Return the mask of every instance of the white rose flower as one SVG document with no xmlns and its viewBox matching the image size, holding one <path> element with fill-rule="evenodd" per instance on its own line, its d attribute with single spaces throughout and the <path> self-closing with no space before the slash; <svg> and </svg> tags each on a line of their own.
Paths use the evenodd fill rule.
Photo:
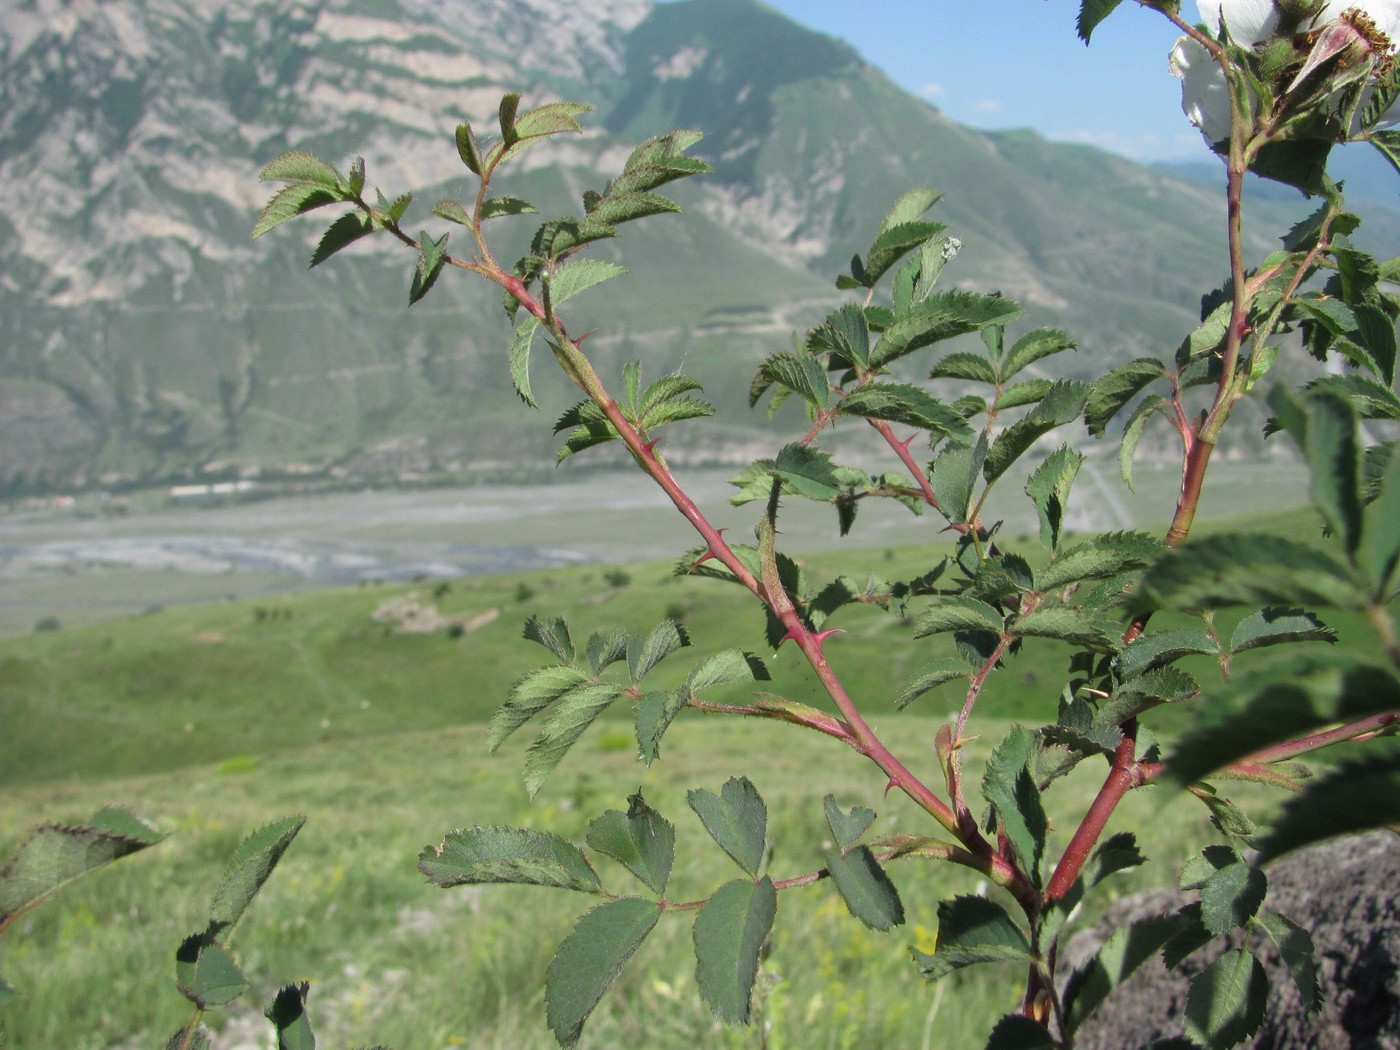
<svg viewBox="0 0 1400 1050">
<path fill-rule="evenodd" d="M 1337 32 L 1321 34 L 1304 73 L 1336 54 L 1349 40 L 1363 41 L 1383 59 L 1394 54 L 1393 42 L 1400 38 L 1400 0 L 1326 0 L 1317 16 L 1308 23 L 1315 28 L 1338 26 Z M 1231 116 L 1229 99 L 1222 70 L 1202 45 L 1188 37 L 1181 38 L 1169 58 L 1172 72 L 1183 80 L 1183 111 L 1212 146 L 1229 137 Z M 1223 21 L 1235 43 L 1247 48 L 1271 38 L 1279 24 L 1279 12 L 1273 0 L 1196 0 L 1201 22 L 1215 31 Z M 1378 127 L 1400 122 L 1400 99 L 1384 113 Z M 1370 31 L 1364 34 L 1345 28 L 1366 20 Z M 1353 126 L 1353 135 L 1360 129 Z"/>
</svg>

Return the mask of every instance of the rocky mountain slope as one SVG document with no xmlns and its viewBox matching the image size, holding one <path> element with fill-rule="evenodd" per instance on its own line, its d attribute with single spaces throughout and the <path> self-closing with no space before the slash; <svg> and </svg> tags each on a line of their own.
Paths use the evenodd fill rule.
<svg viewBox="0 0 1400 1050">
<path fill-rule="evenodd" d="M 643 353 L 653 370 L 684 362 L 721 402 L 738 400 L 754 360 L 839 302 L 830 282 L 900 191 L 922 184 L 948 192 L 939 210 L 967 245 L 952 280 L 1007 291 L 1032 308 L 1030 323 L 1067 326 L 1094 360 L 1170 348 L 1191 319 L 1202 275 L 1217 272 L 1218 196 L 1206 187 L 1087 148 L 1051 144 L 1030 133 L 981 134 L 959 126 L 898 88 L 843 43 L 807 31 L 752 0 L 697 0 L 657 6 L 645 0 L 281 0 L 229 5 L 217 0 L 17 0 L 0 10 L 0 488 L 0 492 L 233 477 L 443 478 L 513 468 L 549 447 L 548 416 L 525 413 L 510 394 L 503 359 L 509 329 L 490 290 L 452 279 L 411 312 L 405 307 L 411 257 L 373 242 L 307 274 L 312 226 L 249 241 L 252 219 L 267 195 L 255 172 L 288 147 L 342 159 L 360 153 L 385 193 L 422 189 L 421 202 L 469 187 L 450 140 L 458 120 L 484 121 L 505 90 L 525 90 L 528 103 L 563 96 L 596 104 L 586 134 L 531 153 L 511 191 L 560 214 L 619 167 L 630 143 L 677 125 L 702 128 L 715 175 L 682 188 L 688 215 L 644 222 L 604 251 L 635 271 L 581 302 L 609 365 Z M 759 423 L 738 411 L 691 456 L 721 459 L 740 451 Z M 564 407 L 563 391 L 543 386 L 545 412 Z M 409 220 L 442 226 L 419 206 Z"/>
</svg>

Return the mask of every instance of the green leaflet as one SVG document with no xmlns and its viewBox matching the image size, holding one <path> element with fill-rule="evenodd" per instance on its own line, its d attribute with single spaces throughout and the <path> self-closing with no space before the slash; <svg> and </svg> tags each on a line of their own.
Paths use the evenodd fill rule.
<svg viewBox="0 0 1400 1050">
<path fill-rule="evenodd" d="M 815 408 L 819 410 L 825 407 L 830 397 L 830 392 L 826 370 L 816 358 L 810 355 L 800 355 L 787 352 L 781 352 L 768 356 L 758 371 L 749 389 L 749 406 L 754 407 L 768 388 L 774 385 L 797 394 Z"/>
<path fill-rule="evenodd" d="M 989 483 L 995 481 L 1039 438 L 1050 431 L 1078 417 L 1089 394 L 1089 387 L 1086 383 L 1062 380 L 1054 383 L 1043 399 L 1022 418 L 1001 432 L 992 444 L 983 467 L 983 474 Z"/>
<path fill-rule="evenodd" d="M 1312 613 L 1299 609 L 1267 608 L 1251 614 L 1239 622 L 1231 636 L 1228 649 L 1233 653 L 1279 644 L 1308 641 L 1336 642 L 1336 633 L 1324 624 Z"/>
<path fill-rule="evenodd" d="M 698 912 L 693 929 L 693 939 L 696 957 L 696 982 L 702 998 L 716 1016 L 728 1024 L 747 1024 L 750 1016 L 752 987 L 756 978 L 761 949 L 771 930 L 776 913 L 777 892 L 772 880 L 765 876 L 756 882 L 739 879 L 723 885 Z"/>
<path fill-rule="evenodd" d="M 1211 934 L 1218 936 L 1245 925 L 1255 916 L 1267 893 L 1267 879 L 1261 869 L 1237 859 L 1210 874 L 1201 887 L 1201 920 Z"/>
<path fill-rule="evenodd" d="M 1180 740 L 1168 763 L 1163 779 L 1182 788 L 1221 767 L 1276 742 L 1301 736 L 1328 725 L 1353 721 L 1400 708 L 1400 679 L 1384 664 L 1371 662 L 1354 654 L 1315 651 L 1279 657 L 1238 675 L 1200 711 L 1198 723 Z"/>
<path fill-rule="evenodd" d="M 645 639 L 635 636 L 628 641 L 627 658 L 630 679 L 634 684 L 642 680 L 660 661 L 681 648 L 689 645 L 689 638 L 682 625 L 668 619 L 656 625 Z"/>
<path fill-rule="evenodd" d="M 547 270 L 544 281 L 547 292 L 548 309 L 555 310 L 566 301 L 586 290 L 608 280 L 621 276 L 627 272 L 624 267 L 597 259 L 577 259 L 560 267 L 551 274 Z"/>
<path fill-rule="evenodd" d="M 956 679 L 970 680 L 970 672 L 966 664 L 960 660 L 948 658 L 936 661 L 922 668 L 907 685 L 896 702 L 896 706 L 901 709 L 933 688 Z"/>
<path fill-rule="evenodd" d="M 921 389 L 908 384 L 872 383 L 852 390 L 840 402 L 837 409 L 841 414 L 899 423 L 931 431 L 936 435 L 945 436 L 960 446 L 972 442 L 973 430 L 964 417 L 957 411 Z"/>
<path fill-rule="evenodd" d="M 1155 358 L 1139 358 L 1116 368 L 1092 383 L 1084 408 L 1087 428 L 1092 435 L 1102 438 L 1110 421 L 1120 411 L 1139 393 L 1154 381 L 1167 375 L 1167 367 Z"/>
<path fill-rule="evenodd" d="M 118 808 L 108 808 L 98 812 L 85 826 L 46 825 L 36 828 L 0 870 L 0 919 L 6 919 L 41 902 L 68 883 L 95 869 L 160 842 L 164 837 L 126 811 Z"/>
<path fill-rule="evenodd" d="M 306 1000 L 309 993 L 309 982 L 303 982 L 281 988 L 263 1013 L 276 1029 L 278 1041 L 278 1050 L 314 1050 L 315 1042 L 306 1008 Z"/>
<path fill-rule="evenodd" d="M 419 235 L 420 249 L 409 293 L 410 306 L 421 300 L 434 285 L 440 273 L 446 257 L 445 248 L 450 234 L 444 233 L 441 238 L 433 239 L 424 230 Z"/>
<path fill-rule="evenodd" d="M 1038 889 L 1041 884 L 1041 864 L 1048 825 L 1039 790 L 1030 766 L 1037 749 L 1036 733 L 1016 725 L 997 747 L 988 762 L 982 784 L 983 795 L 994 810 L 1019 864 Z"/>
<path fill-rule="evenodd" d="M 1210 1050 L 1223 1050 L 1241 1043 L 1258 1029 L 1264 1018 L 1269 986 L 1268 977 L 1261 963 L 1247 950 L 1226 951 L 1192 980 L 1186 1006 L 1185 1030 L 1188 1037 Z"/>
<path fill-rule="evenodd" d="M 1306 791 L 1287 800 L 1267 835 L 1258 843 L 1262 863 L 1321 840 L 1344 834 L 1400 824 L 1400 754 L 1391 746 L 1384 751 L 1359 759 L 1341 762 L 1329 772 L 1309 782 Z M 1392 707 L 1400 707 L 1400 693 L 1392 693 L 1389 698 Z"/>
<path fill-rule="evenodd" d="M 514 684 L 506 702 L 494 713 L 489 726 L 488 749 L 493 752 L 518 728 L 570 691 L 588 682 L 588 676 L 573 666 L 549 666 L 530 671 Z"/>
<path fill-rule="evenodd" d="M 497 217 L 536 213 L 537 209 L 528 202 L 518 198 L 507 196 L 500 196 L 484 200 L 481 205 L 480 216 L 483 221 Z"/>
<path fill-rule="evenodd" d="M 767 813 L 765 803 L 748 777 L 730 778 L 722 787 L 719 796 L 701 789 L 693 789 L 687 793 L 687 800 L 717 844 L 750 876 L 757 877 L 766 847 Z"/>
<path fill-rule="evenodd" d="M 1000 377 L 1003 384 L 1031 364 L 1048 356 L 1052 356 L 1067 350 L 1076 350 L 1078 345 L 1063 332 L 1057 329 L 1039 328 L 1027 333 L 1021 337 L 1002 355 L 1000 365 Z"/>
<path fill-rule="evenodd" d="M 275 194 L 264 208 L 255 223 L 252 235 L 255 239 L 293 218 L 329 204 L 340 202 L 343 198 L 337 191 L 315 183 L 296 183 L 284 187 Z"/>
<path fill-rule="evenodd" d="M 1132 490 L 1132 463 L 1136 449 L 1146 425 L 1154 412 L 1167 410 L 1167 399 L 1159 395 L 1153 395 L 1144 399 L 1130 415 L 1125 425 L 1120 445 L 1119 455 L 1120 473 L 1126 485 Z"/>
<path fill-rule="evenodd" d="M 456 127 L 454 136 L 459 156 L 465 166 L 474 174 L 480 177 L 483 173 L 484 163 L 474 134 L 469 124 L 463 122 Z"/>
<path fill-rule="evenodd" d="M 825 858 L 826 866 L 851 914 L 869 928 L 884 931 L 903 924 L 905 916 L 904 909 L 896 888 L 867 846 L 859 846 L 847 853 L 836 850 L 826 851 Z"/>
<path fill-rule="evenodd" d="M 1084 454 L 1062 444 L 1039 465 L 1026 484 L 1026 494 L 1035 506 L 1040 519 L 1040 543 L 1052 550 L 1060 545 L 1060 530 L 1064 523 L 1065 509 L 1070 501 L 1070 487 L 1084 462 Z"/>
<path fill-rule="evenodd" d="M 913 948 L 913 956 L 927 980 L 935 980 L 964 967 L 986 962 L 1011 961 L 1027 962 L 1032 958 L 1030 944 L 1024 933 L 1002 906 L 987 898 L 975 896 L 959 896 L 938 905 L 939 926 L 936 951 L 930 955 Z"/>
<path fill-rule="evenodd" d="M 895 361 L 926 346 L 996 324 L 1006 324 L 1021 313 L 1021 307 L 1012 301 L 999 296 L 963 291 L 950 291 L 935 294 L 911 306 L 908 312 L 897 317 L 885 330 L 871 354 L 870 363 L 872 368 L 883 368 Z"/>
<path fill-rule="evenodd" d="M 1322 994 L 1316 971 L 1314 945 L 1309 932 L 1279 913 L 1265 910 L 1256 917 L 1257 926 L 1264 930 L 1277 946 L 1298 990 L 1306 1012 L 1311 1018 L 1322 1005 Z"/>
<path fill-rule="evenodd" d="M 333 189 L 339 187 L 343 181 L 339 173 L 331 164 L 308 152 L 297 150 L 285 152 L 266 165 L 259 173 L 259 181 L 265 182 L 310 183 Z"/>
<path fill-rule="evenodd" d="M 547 1023 L 562 1047 L 576 1046 L 586 1019 L 656 924 L 661 911 L 651 902 L 638 898 L 622 898 L 601 904 L 584 914 L 562 943 L 547 971 L 545 990 Z"/>
<path fill-rule="evenodd" d="M 509 354 L 509 365 L 512 382 L 517 394 L 526 405 L 533 408 L 538 407 L 532 395 L 529 373 L 529 356 L 535 334 L 539 330 L 541 323 L 538 317 L 530 315 L 520 322 L 515 330 Z"/>
<path fill-rule="evenodd" d="M 1014 1013 L 1003 1016 L 993 1028 L 984 1050 L 1055 1050 L 1057 1045 L 1045 1027 L 1023 1014 Z"/>
<path fill-rule="evenodd" d="M 822 501 L 834 499 L 839 492 L 840 484 L 829 455 L 805 445 L 791 443 L 781 449 L 774 463 L 773 474 L 784 482 L 784 486 L 809 499 Z"/>
<path fill-rule="evenodd" d="M 940 633 L 965 630 L 984 630 L 1001 633 L 1005 616 L 994 607 L 984 602 L 959 596 L 942 599 L 938 603 L 923 610 L 915 622 L 914 637 L 918 638 Z"/>
<path fill-rule="evenodd" d="M 1397 568 L 1400 568 L 1400 457 L 1388 453 L 1388 464 L 1376 486 L 1376 496 L 1364 512 L 1364 542 L 1358 558 L 1371 586 L 1371 596 L 1379 603 L 1385 603 L 1390 599 L 1395 583 Z M 1368 461 L 1368 469 L 1374 465 Z"/>
<path fill-rule="evenodd" d="M 1093 30 L 1118 7 L 1121 0 L 1082 0 L 1076 23 L 1077 33 L 1081 40 L 1087 45 L 1090 41 Z"/>
<path fill-rule="evenodd" d="M 612 809 L 590 822 L 586 843 L 593 849 L 611 856 L 622 864 L 655 893 L 664 894 L 672 869 L 675 847 L 675 828 L 645 802 L 639 793 L 630 796 L 626 814 Z"/>
<path fill-rule="evenodd" d="M 230 952 L 205 932 L 185 939 L 176 952 L 176 984 L 181 994 L 201 1008 L 226 1004 L 239 997 L 248 988 L 248 983 Z"/>
<path fill-rule="evenodd" d="M 1067 984 L 1064 999 L 1064 1007 L 1067 1026 L 1071 1032 L 1077 1030 L 1114 990 L 1126 980 L 1144 963 L 1155 956 L 1180 930 L 1180 922 L 1177 916 L 1148 918 L 1117 929 L 1093 958 L 1073 973 Z"/>
<path fill-rule="evenodd" d="M 939 507 L 952 523 L 966 523 L 977 479 L 982 470 L 988 450 L 988 439 L 984 431 L 974 444 L 966 446 L 951 445 L 944 448 L 931 465 L 930 479 Z"/>
<path fill-rule="evenodd" d="M 1257 606 L 1312 606 L 1361 609 L 1369 604 L 1369 597 L 1343 565 L 1309 544 L 1274 535 L 1235 533 L 1217 536 L 1204 541 L 1190 541 L 1161 558 L 1143 577 L 1138 596 L 1130 604 L 1134 612 L 1166 607 L 1193 610 L 1235 604 Z"/>
<path fill-rule="evenodd" d="M 581 851 L 571 843 L 555 833 L 499 826 L 479 826 L 450 832 L 439 847 L 426 846 L 419 856 L 418 868 L 432 883 L 444 888 L 460 885 L 503 883 L 549 886 L 591 893 L 601 892 L 600 880 Z"/>
<path fill-rule="evenodd" d="M 1115 651 L 1118 644 L 1115 634 L 1117 628 L 1115 622 L 1086 611 L 1069 607 L 1043 607 L 1012 620 L 1006 627 L 1007 633 L 1016 637 L 1040 637 L 1062 641 L 1070 644 L 1103 652 Z"/>
<path fill-rule="evenodd" d="M 1364 444 L 1361 439 L 1356 414 L 1346 399 L 1324 391 L 1315 391 L 1299 397 L 1280 385 L 1269 394 L 1269 403 L 1282 427 L 1287 430 L 1307 459 L 1310 472 L 1310 494 L 1330 529 L 1341 536 L 1349 554 L 1355 552 L 1360 542 L 1361 526 L 1361 472 Z"/>
<path fill-rule="evenodd" d="M 1135 678 L 1150 669 L 1173 661 L 1183 656 L 1193 654 L 1215 654 L 1219 652 L 1218 644 L 1203 630 L 1186 628 L 1144 634 L 1124 648 L 1116 659 L 1116 666 L 1120 679 L 1124 681 Z"/>
<path fill-rule="evenodd" d="M 930 373 L 930 379 L 953 378 L 985 383 L 989 385 L 997 385 L 998 377 L 991 363 L 983 356 L 967 352 L 959 352 L 944 356 L 933 367 Z"/>
<path fill-rule="evenodd" d="M 634 722 L 638 745 L 638 757 L 648 766 L 659 757 L 661 740 L 672 722 L 687 702 L 687 696 L 682 690 L 670 692 L 650 691 L 634 707 Z"/>
<path fill-rule="evenodd" d="M 211 931 L 227 935 L 236 925 L 279 861 L 287 848 L 305 823 L 306 817 L 297 815 L 268 824 L 249 834 L 238 847 L 221 882 L 214 895 L 210 909 Z"/>
<path fill-rule="evenodd" d="M 876 818 L 876 813 L 868 808 L 859 806 L 854 807 L 849 814 L 842 810 L 833 795 L 828 794 L 824 797 L 823 804 L 828 826 L 836 843 L 837 850 L 844 853 L 850 849 Z"/>
<path fill-rule="evenodd" d="M 532 797 L 536 795 L 555 768 L 594 720 L 618 698 L 621 689 L 616 685 L 604 682 L 584 686 L 569 692 L 562 697 L 545 718 L 540 735 L 532 742 L 527 752 L 523 778 L 527 793 Z"/>
<path fill-rule="evenodd" d="M 1141 532 L 1116 532 L 1094 537 L 1056 556 L 1046 567 L 1035 574 L 1035 589 L 1040 592 L 1057 590 L 1075 582 L 1112 577 L 1127 570 L 1146 567 L 1165 549 L 1162 543 L 1151 535 Z"/>
<path fill-rule="evenodd" d="M 340 217 L 331 225 L 318 243 L 310 262 L 310 268 L 314 268 L 348 245 L 375 231 L 375 227 L 370 217 L 357 212 L 351 212 Z"/>
</svg>

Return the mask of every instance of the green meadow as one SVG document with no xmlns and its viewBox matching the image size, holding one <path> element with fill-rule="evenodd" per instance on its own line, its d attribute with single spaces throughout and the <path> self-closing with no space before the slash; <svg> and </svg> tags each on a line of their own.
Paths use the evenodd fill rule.
<svg viewBox="0 0 1400 1050">
<path fill-rule="evenodd" d="M 90 876 L 23 918 L 0 945 L 0 973 L 19 993 L 0 1009 L 1 1045 L 19 1048 L 155 1047 L 191 1014 L 174 987 L 173 951 L 203 923 L 210 893 L 240 837 L 260 824 L 299 811 L 309 820 L 238 931 L 234 944 L 254 992 L 206 1018 L 225 1047 L 266 1047 L 271 1031 L 260 1012 L 280 984 L 310 980 L 309 1011 L 322 1046 L 543 1047 L 554 1045 L 543 1020 L 542 981 L 553 949 L 592 899 L 533 887 L 436 889 L 415 870 L 418 853 L 455 827 L 496 823 L 547 829 L 581 841 L 590 819 L 638 790 L 679 829 L 673 900 L 705 897 L 735 873 L 685 804 L 685 791 L 747 773 L 768 802 L 775 878 L 820 868 L 823 794 L 878 810 L 880 830 L 929 831 L 919 813 L 838 743 L 776 724 L 687 713 L 673 726 L 653 767 L 638 763 L 627 711 L 609 713 L 585 735 L 533 801 L 519 782 L 529 726 L 489 756 L 484 724 L 516 678 L 549 655 L 520 636 L 527 617 L 566 615 L 577 637 L 614 625 L 641 632 L 668 615 L 683 622 L 694 644 L 662 665 L 658 686 L 680 680 L 696 658 L 763 637 L 760 610 L 737 586 L 672 574 L 673 563 L 651 562 L 613 569 L 596 565 L 401 585 L 372 585 L 176 607 L 0 640 L 0 850 L 8 854 L 34 823 L 80 821 L 105 804 L 127 804 L 170 835 L 162 844 Z M 978 889 L 975 875 L 909 860 L 893 867 L 909 919 L 889 935 L 869 932 L 824 885 L 785 892 L 761 976 L 759 1024 L 732 1032 L 717 1026 L 695 994 L 687 914 L 668 915 L 586 1026 L 583 1046 L 948 1047 L 975 1045 L 998 1015 L 1016 1004 L 1018 972 L 987 967 L 930 987 L 913 970 L 908 946 L 932 947 L 939 899 Z M 842 610 L 829 655 L 894 750 L 935 784 L 934 732 L 961 698 L 935 691 L 901 714 L 892 705 L 907 677 L 936 654 L 891 615 L 863 608 Z M 990 681 L 973 724 L 972 770 L 1011 722 L 1051 722 L 1069 650 L 1049 642 L 1016 655 Z M 1205 810 L 1187 798 L 1168 801 L 1147 790 L 1126 801 L 1114 827 L 1137 830 L 1148 857 L 1164 862 L 1114 884 L 1111 894 L 1166 881 L 1211 834 Z M 871 571 L 891 580 L 924 572 L 942 549 L 889 547 L 800 558 L 812 578 Z M 1101 775 L 1092 761 L 1056 787 L 1047 800 L 1062 846 Z M 761 687 L 812 704 L 823 702 L 792 651 L 760 651 L 774 679 Z M 437 629 L 414 634 L 389 615 L 409 603 L 434 610 Z M 1317 533 L 1312 517 L 1300 511 L 1253 523 L 1297 535 Z M 1155 727 L 1167 734 L 1187 723 L 1189 712 L 1166 711 Z M 627 892 L 629 875 L 615 866 L 602 872 L 609 887 Z M 1343 635 L 1362 639 L 1363 624 L 1327 618 Z"/>
</svg>

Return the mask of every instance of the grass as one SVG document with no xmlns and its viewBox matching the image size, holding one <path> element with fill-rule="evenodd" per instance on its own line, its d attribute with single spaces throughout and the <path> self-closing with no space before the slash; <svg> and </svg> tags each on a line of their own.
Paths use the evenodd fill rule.
<svg viewBox="0 0 1400 1050">
<path fill-rule="evenodd" d="M 516 888 L 435 890 L 415 871 L 417 853 L 459 825 L 499 823 L 547 829 L 581 841 L 589 819 L 638 790 L 678 827 L 680 842 L 671 899 L 702 898 L 736 873 L 686 808 L 684 791 L 747 772 L 769 803 L 773 874 L 780 878 L 820 867 L 823 794 L 879 810 L 880 830 L 929 830 L 903 796 L 889 795 L 860 758 L 827 739 L 764 723 L 683 715 L 653 768 L 637 764 L 627 721 L 611 717 L 587 733 L 533 803 L 518 779 L 528 729 L 493 758 L 485 753 L 483 722 L 519 673 L 543 661 L 544 651 L 519 639 L 525 616 L 567 614 L 580 632 L 619 623 L 638 631 L 666 615 L 679 615 L 696 642 L 657 683 L 677 680 L 697 657 L 762 632 L 758 609 L 737 587 L 670 575 L 667 563 L 640 563 L 616 586 L 595 566 L 406 586 L 373 586 L 192 606 L 0 641 L 0 780 L 0 849 L 7 853 L 36 821 L 78 821 L 108 802 L 129 803 L 173 835 L 157 848 L 90 877 L 24 918 L 6 939 L 0 972 L 21 994 L 0 1010 L 5 1046 L 84 1048 L 154 1046 L 190 1016 L 172 981 L 174 947 L 203 923 L 209 896 L 238 840 L 257 825 L 295 811 L 310 820 L 239 931 L 235 946 L 255 988 L 230 1008 L 209 1015 L 227 1047 L 267 1045 L 261 1009 L 282 982 L 311 980 L 310 1012 L 323 1045 L 546 1047 L 542 979 L 553 950 L 589 901 L 561 892 Z M 974 1046 L 1016 998 L 1016 968 L 974 970 L 940 990 L 916 977 L 907 947 L 931 948 L 938 900 L 978 888 L 971 873 L 922 861 L 894 866 L 909 921 L 888 936 L 866 931 L 826 886 L 786 892 L 759 986 L 768 1047 Z M 756 1029 L 722 1030 L 695 996 L 688 918 L 668 916 L 587 1025 L 584 1046 L 759 1046 Z M 843 610 L 830 658 L 855 695 L 866 698 L 884 739 L 931 783 L 940 782 L 931 741 L 956 698 L 933 693 L 899 716 L 888 703 L 928 651 L 883 612 Z M 972 773 L 1013 719 L 1036 725 L 1052 719 L 1067 650 L 1048 643 L 1011 659 L 981 699 L 968 769 Z M 1167 880 L 1211 834 L 1203 807 L 1142 792 L 1126 800 L 1112 827 L 1134 829 L 1155 865 L 1115 883 L 1109 893 Z M 855 559 L 889 579 L 922 572 L 939 549 L 879 548 L 802 557 L 813 578 L 828 577 Z M 1056 855 L 1098 785 L 1100 766 L 1088 762 L 1049 795 Z M 373 614 L 410 595 L 463 625 L 463 634 L 400 634 Z M 776 692 L 818 703 L 812 683 L 790 652 L 767 653 Z M 1273 515 L 1267 528 L 1309 535 L 1308 515 Z M 604 873 L 610 887 L 630 893 L 628 876 L 615 866 Z M 1363 624 L 1330 617 L 1344 636 L 1362 637 Z M 1153 726 L 1169 733 L 1185 713 L 1165 712 Z M 1267 807 L 1268 795 L 1245 791 L 1244 800 Z"/>
</svg>

